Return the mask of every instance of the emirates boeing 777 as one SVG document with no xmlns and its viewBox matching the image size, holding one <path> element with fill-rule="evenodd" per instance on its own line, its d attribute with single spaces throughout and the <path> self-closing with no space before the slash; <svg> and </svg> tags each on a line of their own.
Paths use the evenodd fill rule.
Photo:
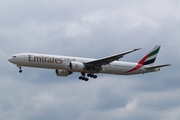
<svg viewBox="0 0 180 120">
<path fill-rule="evenodd" d="M 120 61 L 118 60 L 127 54 L 131 53 L 140 49 L 141 48 L 131 50 L 126 52 L 106 57 L 98 59 L 86 58 L 75 57 L 67 56 L 50 55 L 46 54 L 28 53 L 26 53 L 16 54 L 9 58 L 8 60 L 19 67 L 19 71 L 21 74 L 22 70 L 22 66 L 29 67 L 44 68 L 51 69 L 55 69 L 55 72 L 57 76 L 66 76 L 70 75 L 74 72 L 80 72 L 81 74 L 82 75 L 78 78 L 81 80 L 89 81 L 88 77 L 95 78 L 93 79 L 98 78 L 96 74 L 101 73 L 109 74 L 124 75 L 142 74 L 146 73 L 159 71 L 161 67 L 169 66 L 171 64 L 166 64 L 154 66 L 153 64 L 155 61 L 158 53 L 160 49 L 160 45 L 156 45 L 150 52 L 141 59 L 138 63 Z"/>
</svg>

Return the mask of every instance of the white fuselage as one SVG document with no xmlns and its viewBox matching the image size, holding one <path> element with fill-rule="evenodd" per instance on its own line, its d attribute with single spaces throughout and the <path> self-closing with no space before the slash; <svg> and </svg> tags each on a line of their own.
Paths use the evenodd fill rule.
<svg viewBox="0 0 180 120">
<path fill-rule="evenodd" d="M 87 58 L 73 57 L 67 56 L 49 55 L 45 54 L 27 53 L 23 53 L 21 54 L 17 54 L 10 58 L 9 59 L 10 62 L 19 66 L 34 67 L 39 68 L 58 69 L 65 70 L 69 70 L 69 66 L 70 62 L 77 62 L 84 63 L 89 61 L 96 60 L 96 59 Z M 126 62 L 118 61 L 114 61 L 109 64 L 105 65 L 102 66 L 102 70 L 99 73 L 115 74 L 122 75 L 142 74 L 149 72 L 153 72 L 158 70 L 148 70 L 143 67 L 145 66 L 141 66 L 137 68 L 139 69 L 132 70 L 134 68 L 138 66 L 138 63 Z M 76 72 L 83 72 L 88 73 L 88 71 L 87 70 L 83 70 L 81 71 L 73 71 Z M 130 71 L 131 69 L 132 71 Z M 131 72 L 128 72 L 129 71 Z"/>
</svg>

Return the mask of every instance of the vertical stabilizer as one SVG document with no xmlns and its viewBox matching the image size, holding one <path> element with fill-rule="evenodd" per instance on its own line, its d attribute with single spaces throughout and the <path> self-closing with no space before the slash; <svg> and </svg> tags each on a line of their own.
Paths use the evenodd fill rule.
<svg viewBox="0 0 180 120">
<path fill-rule="evenodd" d="M 157 45 L 156 45 L 148 54 L 141 59 L 138 63 L 144 65 L 151 65 L 155 62 L 156 58 L 161 46 Z"/>
</svg>

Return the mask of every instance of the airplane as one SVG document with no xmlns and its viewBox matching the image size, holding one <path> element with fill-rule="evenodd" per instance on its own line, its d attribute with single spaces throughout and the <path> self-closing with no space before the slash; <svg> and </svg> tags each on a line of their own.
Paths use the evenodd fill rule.
<svg viewBox="0 0 180 120">
<path fill-rule="evenodd" d="M 18 66 L 19 68 L 19 73 L 23 72 L 22 71 L 22 66 L 29 67 L 41 68 L 54 69 L 57 76 L 66 76 L 70 75 L 74 72 L 80 72 L 81 74 L 82 75 L 78 78 L 81 80 L 87 81 L 90 79 L 87 77 L 95 78 L 93 79 L 98 78 L 96 74 L 101 73 L 108 74 L 125 75 L 144 74 L 146 73 L 159 71 L 161 67 L 170 66 L 170 64 L 166 64 L 154 66 L 153 63 L 155 62 L 156 58 L 161 46 L 157 45 L 147 54 L 137 63 L 129 62 L 119 61 L 119 59 L 130 53 L 134 52 L 141 49 L 141 48 L 134 49 L 129 51 L 114 55 L 98 59 L 86 58 L 76 57 L 66 56 L 50 55 L 46 54 L 28 53 L 24 53 L 16 54 L 9 58 L 8 61 Z"/>
</svg>

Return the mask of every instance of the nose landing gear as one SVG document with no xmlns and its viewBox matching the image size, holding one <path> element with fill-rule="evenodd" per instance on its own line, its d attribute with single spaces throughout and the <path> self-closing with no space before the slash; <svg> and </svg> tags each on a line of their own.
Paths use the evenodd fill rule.
<svg viewBox="0 0 180 120">
<path fill-rule="evenodd" d="M 22 67 L 18 65 L 16 66 L 19 67 L 19 73 L 22 73 Z"/>
</svg>

